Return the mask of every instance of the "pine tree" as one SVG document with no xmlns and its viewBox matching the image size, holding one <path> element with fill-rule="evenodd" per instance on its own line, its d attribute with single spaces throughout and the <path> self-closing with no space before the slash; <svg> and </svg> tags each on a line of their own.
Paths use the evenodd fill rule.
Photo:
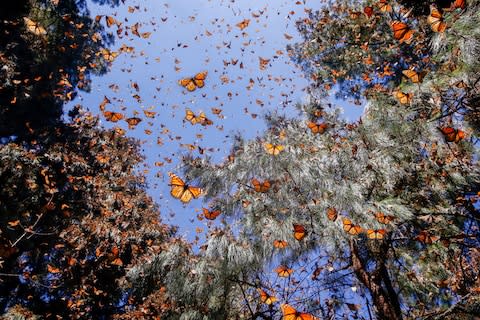
<svg viewBox="0 0 480 320">
<path fill-rule="evenodd" d="M 408 22 L 417 27 L 415 40 L 401 43 L 388 24 L 399 19 L 408 19 L 408 9 L 392 2 L 381 1 L 375 4 L 373 31 L 378 27 L 379 39 L 389 49 L 366 51 L 373 64 L 360 64 L 362 57 L 355 55 L 363 41 L 343 41 L 332 47 L 332 41 L 345 25 L 353 25 L 358 11 L 368 6 L 352 7 L 346 2 L 339 3 L 327 20 L 323 14 L 315 13 L 301 23 L 313 27 L 306 33 L 308 41 L 296 48 L 308 48 L 296 57 L 314 77 L 311 102 L 299 108 L 305 113 L 302 119 L 287 119 L 275 114 L 268 115 L 268 132 L 249 142 L 237 136 L 230 157 L 220 164 L 205 159 L 186 157 L 186 180 L 203 188 L 208 209 L 220 211 L 221 228 L 214 230 L 193 268 L 183 261 L 178 264 L 183 272 L 166 280 L 172 301 L 181 301 L 184 308 L 177 311 L 186 319 L 212 318 L 213 310 L 220 310 L 223 318 L 278 319 L 282 314 L 280 305 L 287 303 L 297 309 L 326 318 L 375 313 L 378 319 L 471 317 L 479 311 L 479 268 L 475 260 L 479 253 L 477 209 L 475 205 L 479 188 L 479 172 L 474 143 L 476 132 L 468 125 L 478 123 L 478 43 L 478 1 L 469 3 L 467 9 L 454 7 L 451 13 L 443 12 L 448 28 L 443 32 L 428 32 L 427 17 L 417 14 Z M 346 123 L 324 98 L 338 79 L 351 83 L 347 87 L 357 100 L 367 95 L 365 113 L 357 123 Z M 154 264 L 142 269 L 152 276 L 168 265 L 177 265 L 176 257 L 159 256 Z M 186 306 L 198 304 L 202 300 L 206 308 L 194 311 Z M 366 78 L 377 79 L 384 75 L 385 81 L 370 84 Z M 338 39 L 356 35 L 348 28 Z M 385 4 L 392 5 L 391 10 L 379 10 Z M 141 272 L 137 270 L 130 275 L 138 279 Z M 219 307 L 216 299 L 223 299 L 223 309 Z M 324 33 L 318 36 L 319 24 Z"/>
</svg>

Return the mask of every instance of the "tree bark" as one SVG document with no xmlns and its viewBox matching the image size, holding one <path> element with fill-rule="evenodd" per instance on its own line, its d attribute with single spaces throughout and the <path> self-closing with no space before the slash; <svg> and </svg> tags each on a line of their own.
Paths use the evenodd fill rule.
<svg viewBox="0 0 480 320">
<path fill-rule="evenodd" d="M 352 266 L 357 277 L 368 289 L 372 298 L 376 314 L 378 320 L 402 320 L 400 305 L 397 295 L 391 283 L 389 275 L 384 263 L 380 262 L 377 266 L 376 271 L 371 273 L 365 268 L 365 265 L 359 255 L 357 246 L 352 239 L 350 243 Z"/>
</svg>

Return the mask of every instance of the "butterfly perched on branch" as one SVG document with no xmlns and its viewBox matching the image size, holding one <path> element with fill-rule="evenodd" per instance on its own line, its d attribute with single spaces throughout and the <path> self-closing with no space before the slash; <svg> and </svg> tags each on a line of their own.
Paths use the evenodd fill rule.
<svg viewBox="0 0 480 320">
<path fill-rule="evenodd" d="M 457 143 L 463 139 L 465 138 L 465 132 L 459 129 L 456 129 L 452 127 L 444 127 L 442 128 L 438 128 L 442 133 L 444 136 L 446 142 L 453 142 Z"/>
<path fill-rule="evenodd" d="M 405 42 L 405 43 L 409 44 L 412 42 L 413 38 L 414 31 L 405 23 L 400 21 L 394 21 L 390 24 L 393 30 L 394 35 L 394 39 L 398 40 L 401 43 Z"/>
<path fill-rule="evenodd" d="M 271 186 L 270 182 L 267 180 L 261 182 L 258 180 L 254 178 L 251 181 L 252 186 L 255 191 L 261 193 L 267 193 Z"/>
<path fill-rule="evenodd" d="M 283 316 L 283 320 L 316 320 L 317 318 L 312 315 L 308 313 L 303 313 L 298 311 L 294 308 L 291 306 L 287 304 L 282 304 L 281 307 L 282 312 Z"/>
<path fill-rule="evenodd" d="M 198 73 L 193 77 L 191 78 L 184 78 L 178 81 L 179 84 L 184 87 L 189 91 L 193 91 L 197 88 L 203 88 L 205 84 L 205 80 L 207 76 L 207 71 L 202 72 Z"/>
<path fill-rule="evenodd" d="M 362 232 L 362 229 L 360 225 L 354 225 L 352 221 L 347 218 L 344 218 L 343 221 L 343 227 L 344 231 L 351 235 L 357 235 Z"/>
<path fill-rule="evenodd" d="M 169 173 L 171 190 L 170 193 L 173 197 L 178 199 L 184 203 L 190 202 L 192 198 L 199 198 L 202 193 L 202 188 L 198 187 L 191 186 L 187 184 L 179 177 L 173 173 Z"/>
<path fill-rule="evenodd" d="M 446 29 L 447 25 L 446 24 L 443 20 L 443 16 L 442 14 L 435 6 L 431 5 L 430 8 L 430 14 L 427 18 L 427 21 L 433 31 L 439 33 L 443 33 Z"/>
</svg>

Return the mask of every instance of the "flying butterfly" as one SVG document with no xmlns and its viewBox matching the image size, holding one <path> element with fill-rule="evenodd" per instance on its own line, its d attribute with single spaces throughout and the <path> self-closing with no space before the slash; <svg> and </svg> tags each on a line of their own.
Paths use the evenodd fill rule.
<svg viewBox="0 0 480 320">
<path fill-rule="evenodd" d="M 254 178 L 251 181 L 251 183 L 255 191 L 261 193 L 267 193 L 271 186 L 270 181 L 266 180 L 262 182 Z"/>
<path fill-rule="evenodd" d="M 417 72 L 412 68 L 404 70 L 402 72 L 403 76 L 404 75 L 414 83 L 419 83 L 423 81 L 423 79 L 427 73 L 426 71 L 418 72 Z"/>
<path fill-rule="evenodd" d="M 241 30 L 246 29 L 244 28 L 248 27 L 249 23 L 250 23 L 250 19 L 246 19 L 236 24 L 237 27 Z"/>
<path fill-rule="evenodd" d="M 186 203 L 190 202 L 194 198 L 199 198 L 202 193 L 202 189 L 198 187 L 191 186 L 187 184 L 179 177 L 173 173 L 169 173 L 171 190 L 170 193 L 173 197 L 179 199 L 181 202 Z"/>
<path fill-rule="evenodd" d="M 439 33 L 443 33 L 446 29 L 447 25 L 446 24 L 443 20 L 443 16 L 442 14 L 435 6 L 431 5 L 430 8 L 430 14 L 427 18 L 427 21 L 433 31 Z"/>
<path fill-rule="evenodd" d="M 275 269 L 275 271 L 278 275 L 280 277 L 288 277 L 293 273 L 293 269 L 290 269 L 286 266 L 282 265 Z"/>
<path fill-rule="evenodd" d="M 406 23 L 399 21 L 394 21 L 390 24 L 393 30 L 394 35 L 394 39 L 398 40 L 401 43 L 405 42 L 405 43 L 409 44 L 412 42 L 413 38 L 414 31 L 411 29 L 409 27 Z"/>
<path fill-rule="evenodd" d="M 316 318 L 312 315 L 308 313 L 303 313 L 298 311 L 294 308 L 291 306 L 287 304 L 282 304 L 281 307 L 283 318 L 282 320 L 315 320 Z"/>
<path fill-rule="evenodd" d="M 114 123 L 120 121 L 118 120 L 122 120 L 124 117 L 125 116 L 121 113 L 114 112 L 110 111 L 104 111 L 103 114 L 107 121 L 114 122 Z"/>
<path fill-rule="evenodd" d="M 213 121 L 207 118 L 205 113 L 203 112 L 201 112 L 198 116 L 189 109 L 186 109 L 186 114 L 184 119 L 188 121 L 193 125 L 194 125 L 198 123 L 202 125 L 203 126 L 212 125 L 213 123 Z"/>
<path fill-rule="evenodd" d="M 310 121 L 308 121 L 307 124 L 308 128 L 310 129 L 313 134 L 323 134 L 326 130 L 328 128 L 328 124 L 326 123 L 317 123 Z"/>
<path fill-rule="evenodd" d="M 263 304 L 264 303 L 268 305 L 271 305 L 277 301 L 277 299 L 275 296 L 267 294 L 263 289 L 258 288 L 257 291 L 259 292 L 260 296 L 260 300 Z"/>
<path fill-rule="evenodd" d="M 386 235 L 386 230 L 384 229 L 369 229 L 365 232 L 367 233 L 367 238 L 369 239 L 380 240 L 384 239 L 385 233 Z"/>
<path fill-rule="evenodd" d="M 283 240 L 274 240 L 273 245 L 276 248 L 282 249 L 287 247 L 288 244 L 287 241 Z"/>
<path fill-rule="evenodd" d="M 275 156 L 279 154 L 284 150 L 284 146 L 280 145 L 277 145 L 269 143 L 265 143 L 264 146 L 265 149 L 267 153 Z"/>
<path fill-rule="evenodd" d="M 442 133 L 444 135 L 445 141 L 458 143 L 460 141 L 465 138 L 465 132 L 459 129 L 456 129 L 452 127 L 445 127 L 441 128 L 438 128 Z"/>
<path fill-rule="evenodd" d="M 202 72 L 198 73 L 193 77 L 191 78 L 185 78 L 178 81 L 179 85 L 183 86 L 184 87 L 189 91 L 191 92 L 195 90 L 196 88 L 200 88 L 204 87 L 206 76 L 207 78 L 207 71 Z"/>
<path fill-rule="evenodd" d="M 209 210 L 205 208 L 202 208 L 203 214 L 204 217 L 209 220 L 215 220 L 221 213 L 221 211 L 219 210 Z"/>
<path fill-rule="evenodd" d="M 127 122 L 129 129 L 134 129 L 142 120 L 141 118 L 135 117 L 125 119 L 126 123 Z"/>
<path fill-rule="evenodd" d="M 347 219 L 348 218 L 343 218 L 343 227 L 344 231 L 351 235 L 357 235 L 362 232 L 362 230 L 361 226 L 358 225 L 354 225 L 351 220 Z"/>
<path fill-rule="evenodd" d="M 299 241 L 303 240 L 307 234 L 307 232 L 304 226 L 299 224 L 293 224 L 293 226 L 294 238 Z"/>
</svg>

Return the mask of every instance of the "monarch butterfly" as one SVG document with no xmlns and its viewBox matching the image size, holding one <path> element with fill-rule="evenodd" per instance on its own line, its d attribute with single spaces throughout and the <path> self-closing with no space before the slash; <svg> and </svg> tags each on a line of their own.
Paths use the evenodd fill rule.
<svg viewBox="0 0 480 320">
<path fill-rule="evenodd" d="M 392 7 L 388 2 L 387 0 L 380 0 L 377 4 L 381 12 L 392 12 Z"/>
<path fill-rule="evenodd" d="M 399 91 L 394 91 L 393 93 L 396 99 L 402 104 L 408 104 L 412 101 L 413 97 L 413 93 L 406 93 Z"/>
<path fill-rule="evenodd" d="M 198 187 L 194 187 L 187 184 L 180 178 L 176 175 L 172 173 L 169 173 L 171 190 L 170 193 L 173 197 L 178 199 L 184 203 L 190 202 L 192 198 L 197 198 L 202 194 L 202 189 Z"/>
<path fill-rule="evenodd" d="M 203 72 L 198 73 L 192 78 L 185 78 L 178 81 L 179 84 L 184 87 L 189 91 L 193 91 L 197 88 L 201 88 L 204 87 L 205 81 L 207 74 L 207 70 Z"/>
<path fill-rule="evenodd" d="M 289 269 L 287 266 L 281 265 L 275 269 L 275 271 L 278 275 L 280 277 L 287 277 L 291 275 L 293 273 L 293 269 Z"/>
<path fill-rule="evenodd" d="M 38 36 L 42 36 L 47 34 L 47 33 L 46 29 L 36 22 L 26 17 L 23 17 L 26 27 L 27 30 L 32 33 Z"/>
<path fill-rule="evenodd" d="M 423 71 L 419 73 L 415 71 L 412 69 L 406 69 L 408 70 L 403 70 L 402 73 L 404 75 L 414 83 L 418 83 L 423 81 L 423 79 L 427 73 L 426 71 Z"/>
<path fill-rule="evenodd" d="M 334 221 L 337 219 L 338 213 L 337 215 L 337 210 L 334 208 L 328 208 L 327 211 L 327 216 L 330 221 Z"/>
<path fill-rule="evenodd" d="M 211 210 L 211 211 L 205 208 L 202 208 L 203 214 L 206 219 L 211 220 L 215 220 L 221 213 L 221 211 L 219 210 Z"/>
<path fill-rule="evenodd" d="M 293 229 L 294 234 L 294 238 L 299 241 L 300 241 L 305 238 L 306 234 L 307 234 L 306 230 L 304 226 L 299 224 L 293 224 L 294 231 Z"/>
<path fill-rule="evenodd" d="M 254 178 L 251 181 L 252 184 L 255 191 L 261 193 L 267 193 L 271 186 L 270 181 L 266 180 L 262 182 Z"/>
<path fill-rule="evenodd" d="M 373 14 L 373 7 L 371 6 L 366 6 L 364 9 L 364 14 L 368 17 L 366 18 L 370 18 Z"/>
<path fill-rule="evenodd" d="M 442 128 L 438 128 L 442 133 L 444 136 L 446 141 L 449 142 L 453 142 L 457 143 L 463 139 L 465 138 L 465 132 L 459 129 L 455 129 L 452 127 L 446 127 Z"/>
<path fill-rule="evenodd" d="M 186 114 L 184 119 L 188 121 L 193 125 L 194 125 L 198 123 L 204 126 L 211 125 L 214 123 L 209 119 L 207 118 L 205 113 L 203 112 L 201 112 L 198 116 L 193 113 L 190 109 L 186 109 Z"/>
<path fill-rule="evenodd" d="M 105 117 L 107 121 L 116 122 L 123 119 L 124 117 L 122 113 L 119 113 L 110 111 L 106 111 L 102 113 Z"/>
<path fill-rule="evenodd" d="M 343 218 L 343 228 L 346 233 L 353 235 L 358 235 L 362 230 L 361 226 L 358 225 L 354 225 L 351 220 L 347 219 L 348 218 Z"/>
<path fill-rule="evenodd" d="M 308 128 L 310 129 L 313 134 L 323 134 L 328 127 L 328 124 L 326 123 L 321 123 L 319 124 L 314 122 L 308 121 L 307 124 Z"/>
<path fill-rule="evenodd" d="M 111 16 L 105 16 L 105 18 L 107 26 L 108 27 L 110 28 L 113 24 L 117 24 L 117 22 L 115 18 Z"/>
<path fill-rule="evenodd" d="M 236 24 L 236 26 L 242 30 L 246 28 L 246 26 L 247 28 L 250 22 L 250 19 L 246 19 Z"/>
<path fill-rule="evenodd" d="M 277 299 L 275 296 L 267 294 L 263 289 L 258 288 L 257 291 L 259 292 L 260 296 L 260 301 L 265 304 L 270 305 L 277 301 Z"/>
<path fill-rule="evenodd" d="M 432 4 L 430 7 L 430 14 L 427 18 L 427 21 L 433 31 L 439 33 L 443 33 L 445 30 L 447 26 L 443 19 L 442 13 L 434 6 Z"/>
<path fill-rule="evenodd" d="M 142 119 L 137 117 L 130 117 L 132 118 L 128 118 L 124 120 L 128 123 L 129 129 L 132 129 L 142 121 Z"/>
<path fill-rule="evenodd" d="M 291 306 L 287 304 L 283 304 L 282 303 L 281 308 L 283 315 L 283 320 L 313 320 L 317 319 L 312 315 L 307 313 L 301 313 Z"/>
<path fill-rule="evenodd" d="M 384 234 L 385 236 L 386 232 L 384 229 L 378 229 L 372 230 L 374 229 L 368 229 L 367 231 L 367 235 L 368 239 L 375 239 L 380 240 L 384 239 Z"/>
<path fill-rule="evenodd" d="M 150 118 L 154 118 L 156 114 L 156 112 L 154 111 L 143 110 L 144 113 L 146 117 Z"/>
<path fill-rule="evenodd" d="M 458 8 L 463 10 L 464 9 L 466 8 L 466 0 L 455 0 L 448 9 L 448 11 L 452 11 Z"/>
<path fill-rule="evenodd" d="M 275 156 L 279 154 L 280 154 L 280 152 L 284 150 L 284 146 L 280 145 L 277 145 L 269 143 L 265 143 L 264 146 L 265 149 L 267 153 Z"/>
<path fill-rule="evenodd" d="M 391 25 L 394 35 L 394 39 L 398 40 L 401 43 L 405 42 L 405 43 L 409 44 L 412 42 L 413 38 L 414 31 L 409 28 L 407 24 L 400 21 L 393 21 Z"/>
<path fill-rule="evenodd" d="M 440 239 L 440 237 L 432 235 L 426 231 L 424 230 L 425 231 L 421 231 L 415 239 L 416 240 L 423 243 L 427 244 L 431 244 L 434 242 L 435 242 Z"/>
<path fill-rule="evenodd" d="M 351 11 L 350 9 L 349 15 L 350 13 L 350 18 L 353 19 L 357 19 L 361 16 L 361 12 L 357 11 Z"/>
<path fill-rule="evenodd" d="M 274 240 L 273 245 L 276 248 L 282 249 L 287 247 L 288 244 L 287 241 L 283 240 Z"/>
<path fill-rule="evenodd" d="M 376 220 L 380 223 L 385 225 L 390 223 L 390 222 L 394 220 L 394 217 L 392 216 L 386 215 L 382 212 L 376 212 L 375 215 Z"/>
</svg>

